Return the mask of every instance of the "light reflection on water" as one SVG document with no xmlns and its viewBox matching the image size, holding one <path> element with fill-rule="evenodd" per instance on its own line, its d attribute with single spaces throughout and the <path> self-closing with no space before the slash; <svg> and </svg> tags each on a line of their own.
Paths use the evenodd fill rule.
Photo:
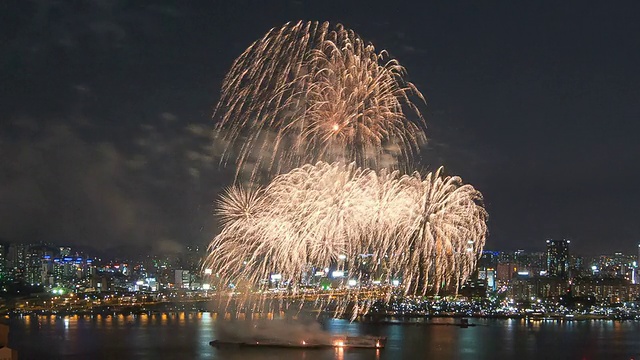
<svg viewBox="0 0 640 360">
<path fill-rule="evenodd" d="M 352 323 L 342 320 L 325 320 L 322 327 L 334 334 L 387 336 L 388 340 L 384 350 L 364 349 L 311 349 L 229 348 L 217 349 L 207 344 L 216 337 L 215 326 L 217 321 L 230 321 L 211 313 L 195 313 L 175 312 L 160 314 L 64 316 L 28 316 L 11 319 L 10 346 L 19 350 L 21 359 L 59 358 L 64 359 L 136 359 L 140 358 L 171 359 L 301 359 L 309 360 L 332 359 L 352 360 L 359 359 L 509 359 L 574 358 L 579 359 L 616 358 L 638 358 L 640 354 L 640 322 L 584 321 L 579 322 L 469 319 L 478 326 L 466 328 L 447 325 L 459 320 L 449 319 L 434 319 L 426 323 L 400 324 Z"/>
</svg>

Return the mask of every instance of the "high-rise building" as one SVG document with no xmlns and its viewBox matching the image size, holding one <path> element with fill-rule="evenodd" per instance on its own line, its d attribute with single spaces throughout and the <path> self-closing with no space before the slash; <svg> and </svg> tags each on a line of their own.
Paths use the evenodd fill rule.
<svg viewBox="0 0 640 360">
<path fill-rule="evenodd" d="M 514 275 L 517 271 L 517 266 L 511 263 L 506 262 L 508 263 L 500 263 L 497 265 L 496 278 L 498 281 L 507 282 L 511 280 L 514 276 Z"/>
<path fill-rule="evenodd" d="M 27 266 L 26 261 L 27 246 L 25 244 L 17 243 L 13 243 L 9 245 L 7 257 L 7 269 L 13 279 L 25 280 L 24 279 Z"/>
<path fill-rule="evenodd" d="M 551 277 L 567 278 L 569 270 L 569 248 L 570 240 L 547 240 L 547 275 Z"/>
<path fill-rule="evenodd" d="M 0 244 L 0 282 L 4 282 L 8 280 L 7 278 L 8 273 L 7 268 L 7 255 L 8 246 L 4 244 Z"/>
<path fill-rule="evenodd" d="M 33 285 L 39 285 L 44 283 L 46 274 L 46 268 L 43 268 L 43 263 L 45 254 L 50 254 L 46 246 L 42 245 L 33 245 L 29 246 L 25 256 L 26 269 L 25 274 L 25 281 Z M 45 271 L 45 274 L 42 272 Z"/>
<path fill-rule="evenodd" d="M 59 247 L 59 255 L 62 257 L 66 257 L 71 255 L 71 248 L 69 247 L 63 246 L 65 247 Z"/>
<path fill-rule="evenodd" d="M 175 270 L 175 288 L 182 289 L 189 289 L 191 284 L 191 275 L 188 270 L 180 269 L 179 270 Z"/>
<path fill-rule="evenodd" d="M 478 271 L 478 279 L 485 280 L 487 290 L 495 291 L 496 289 L 496 272 L 494 268 L 482 268 L 482 269 Z"/>
<path fill-rule="evenodd" d="M 640 283 L 640 244 L 638 244 L 638 252 L 637 259 L 635 263 L 635 267 L 636 273 L 633 280 L 633 284 L 637 284 Z"/>
</svg>

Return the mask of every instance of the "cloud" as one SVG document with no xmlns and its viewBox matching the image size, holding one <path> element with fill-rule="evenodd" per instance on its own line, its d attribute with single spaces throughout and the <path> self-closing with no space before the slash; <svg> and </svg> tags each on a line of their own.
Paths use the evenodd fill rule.
<svg viewBox="0 0 640 360">
<path fill-rule="evenodd" d="M 3 238 L 12 240 L 33 241 L 54 240 L 58 242 L 106 243 L 125 240 L 128 236 L 142 237 L 147 230 L 147 226 L 138 214 L 144 213 L 144 204 L 135 201 L 135 194 L 130 194 L 123 183 L 126 178 L 126 165 L 122 155 L 109 143 L 90 144 L 82 140 L 72 129 L 64 125 L 48 126 L 37 133 L 15 139 L 4 139 L 0 149 L 4 159 L 0 167 L 0 172 L 5 174 L 0 181 L 0 233 Z"/>
<path fill-rule="evenodd" d="M 90 48 L 111 52 L 118 49 L 129 47 L 136 48 L 140 43 L 139 34 L 154 35 L 161 31 L 167 19 L 174 19 L 182 16 L 180 11 L 169 5 L 152 5 L 132 7 L 127 1 L 117 0 L 99 1 L 95 0 L 75 2 L 50 0 L 28 0 L 11 5 L 10 12 L 27 14 L 22 18 L 17 16 L 17 25 L 12 30 L 8 44 L 0 52 L 5 49 L 10 57 L 18 55 L 31 62 L 42 64 L 48 60 L 48 56 L 56 56 L 61 49 L 69 55 L 81 56 Z"/>
<path fill-rule="evenodd" d="M 0 238 L 10 241 L 89 245 L 99 249 L 123 245 L 151 246 L 157 250 L 176 250 L 178 244 L 206 242 L 212 235 L 213 221 L 209 207 L 223 183 L 210 180 L 216 168 L 212 164 L 211 145 L 201 131 L 195 135 L 188 128 L 168 129 L 151 127 L 142 133 L 138 146 L 131 146 L 131 142 L 89 141 L 84 138 L 79 127 L 72 126 L 72 121 L 42 125 L 33 119 L 21 118 L 5 126 L 0 137 L 0 150 L 3 160 L 0 165 Z"/>
</svg>

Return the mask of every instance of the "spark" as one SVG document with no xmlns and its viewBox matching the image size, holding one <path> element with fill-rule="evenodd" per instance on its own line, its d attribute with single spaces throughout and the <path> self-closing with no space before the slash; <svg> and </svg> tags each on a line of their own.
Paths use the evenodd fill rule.
<svg viewBox="0 0 640 360">
<path fill-rule="evenodd" d="M 210 245 L 210 254 L 203 265 L 219 276 L 218 288 L 227 288 L 229 283 L 238 284 L 235 291 L 264 292 L 272 285 L 269 281 L 271 274 L 278 274 L 290 293 L 299 292 L 304 281 L 316 269 L 333 268 L 347 273 L 343 286 L 345 294 L 367 300 L 379 295 L 369 287 L 375 281 L 381 284 L 397 284 L 404 295 L 423 295 L 449 289 L 457 290 L 473 270 L 484 245 L 487 229 L 481 193 L 455 176 L 443 176 L 442 168 L 422 176 L 418 173 L 403 176 L 399 171 L 362 169 L 354 163 L 348 165 L 321 163 L 306 165 L 278 176 L 266 187 L 249 192 L 239 187 L 233 187 L 222 197 L 218 213 L 225 225 Z M 346 281 L 356 279 L 362 286 L 348 288 Z M 364 263 L 362 254 L 368 254 Z"/>
<path fill-rule="evenodd" d="M 335 293 L 345 301 L 337 305 L 336 313 L 343 311 L 352 303 L 352 318 L 367 311 L 376 299 L 389 299 L 391 294 L 422 295 L 457 289 L 473 270 L 485 243 L 487 215 L 479 192 L 456 176 L 443 176 L 442 169 L 423 175 L 418 173 L 406 174 L 425 139 L 424 120 L 414 101 L 425 99 L 413 84 L 405 80 L 406 70 L 385 51 L 378 51 L 353 31 L 337 24 L 301 21 L 273 29 L 246 49 L 235 61 L 223 82 L 221 97 L 213 115 L 220 118 L 216 128 L 217 139 L 226 146 L 220 160 L 225 166 L 229 162 L 236 166 L 236 185 L 221 196 L 216 211 L 222 225 L 221 231 L 212 241 L 203 268 L 211 269 L 219 292 L 230 291 L 229 302 L 237 293 L 240 307 L 254 294 L 265 294 L 276 286 L 279 294 L 301 294 L 304 283 L 320 269 L 341 281 Z M 258 186 L 265 179 L 267 186 Z"/>
<path fill-rule="evenodd" d="M 339 24 L 333 27 L 326 23 L 300 21 L 273 29 L 246 49 L 235 61 L 224 80 L 220 99 L 213 116 L 220 118 L 217 128 L 217 135 L 227 146 L 221 161 L 225 164 L 232 158 L 237 168 L 236 178 L 242 172 L 247 172 L 252 183 L 263 172 L 269 177 L 305 164 L 313 164 L 318 161 L 347 163 L 355 161 L 357 165 L 376 169 L 384 167 L 402 168 L 408 164 L 425 139 L 423 118 L 412 98 L 425 102 L 424 98 L 412 83 L 405 81 L 405 69 L 384 50 L 379 52 L 353 31 Z"/>
</svg>

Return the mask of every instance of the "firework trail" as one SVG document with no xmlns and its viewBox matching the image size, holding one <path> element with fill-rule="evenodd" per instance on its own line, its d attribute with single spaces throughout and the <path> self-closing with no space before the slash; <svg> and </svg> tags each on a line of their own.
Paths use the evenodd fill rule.
<svg viewBox="0 0 640 360">
<path fill-rule="evenodd" d="M 246 175 L 247 187 L 231 187 L 219 200 L 217 214 L 221 220 L 223 230 L 213 240 L 204 267 L 212 271 L 219 293 L 237 294 L 234 307 L 246 309 L 252 298 L 265 299 L 274 286 L 282 290 L 277 297 L 287 308 L 293 303 L 283 297 L 302 293 L 300 307 L 309 298 L 304 287 L 318 270 L 343 271 L 347 276 L 334 286 L 336 298 L 343 299 L 336 308 L 336 313 L 346 312 L 349 303 L 353 315 L 366 312 L 376 298 L 389 300 L 390 294 L 422 295 L 457 289 L 473 270 L 484 245 L 487 229 L 481 194 L 458 177 L 443 176 L 440 168 L 436 173 L 401 175 L 411 169 L 411 162 L 425 138 L 423 118 L 411 99 L 425 100 L 412 83 L 404 81 L 405 69 L 384 51 L 378 52 L 351 30 L 319 22 L 298 22 L 273 29 L 249 47 L 234 63 L 223 83 L 221 98 L 214 113 L 221 119 L 217 126 L 217 137 L 226 147 L 221 160 L 225 164 L 231 161 L 236 167 L 236 180 Z M 315 304 L 323 308 L 328 299 L 317 297 Z M 264 188 L 256 186 L 262 180 L 271 180 Z"/>
<path fill-rule="evenodd" d="M 332 27 L 327 23 L 309 22 L 287 23 L 279 29 L 273 29 L 249 47 L 234 63 L 223 83 L 221 97 L 214 114 L 220 118 L 217 128 L 218 138 L 228 145 L 221 159 L 225 165 L 230 159 L 236 163 L 237 174 L 247 172 L 250 182 L 264 175 L 269 177 L 305 164 L 320 161 L 349 163 L 354 161 L 358 166 L 376 169 L 383 167 L 406 168 L 424 139 L 424 122 L 418 109 L 412 101 L 413 97 L 424 101 L 422 95 L 411 83 L 404 80 L 405 70 L 396 60 L 390 59 L 386 51 L 376 52 L 373 45 L 365 43 L 356 33 L 339 25 Z"/>
<path fill-rule="evenodd" d="M 382 294 L 387 295 L 394 278 L 401 281 L 399 288 L 404 295 L 423 295 L 447 289 L 457 289 L 473 270 L 485 242 L 487 215 L 483 207 L 481 193 L 457 177 L 443 176 L 441 169 L 423 177 L 419 174 L 403 175 L 398 171 L 362 169 L 354 163 L 349 165 L 320 163 L 307 165 L 278 176 L 265 188 L 249 192 L 234 186 L 221 198 L 218 213 L 225 223 L 221 233 L 213 239 L 205 266 L 218 275 L 218 289 L 227 289 L 231 283 L 241 293 L 263 293 L 272 285 L 269 280 L 272 275 L 279 274 L 280 283 L 287 284 L 288 294 L 301 292 L 300 286 L 318 269 L 344 270 L 348 275 L 343 281 L 356 280 L 358 287 L 345 291 L 346 298 L 370 301 Z M 374 282 L 379 285 L 380 292 L 371 289 Z"/>
</svg>

